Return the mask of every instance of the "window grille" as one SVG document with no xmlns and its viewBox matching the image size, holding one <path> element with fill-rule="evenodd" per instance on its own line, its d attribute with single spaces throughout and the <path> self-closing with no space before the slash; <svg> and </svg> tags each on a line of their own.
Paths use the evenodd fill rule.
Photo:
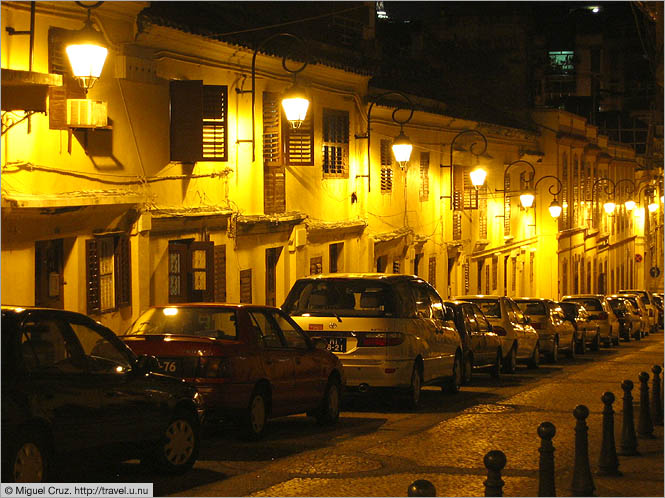
<svg viewBox="0 0 665 498">
<path fill-rule="evenodd" d="M 430 152 L 420 152 L 420 187 L 419 198 L 421 202 L 429 200 L 429 172 Z"/>
<path fill-rule="evenodd" d="M 226 245 L 215 245 L 213 253 L 214 263 L 214 300 L 217 302 L 226 302 L 227 298 L 226 291 Z"/>
<path fill-rule="evenodd" d="M 323 109 L 323 125 L 322 129 L 323 149 L 323 159 L 322 164 L 324 177 L 331 177 L 348 178 L 349 138 L 349 113 L 345 111 L 327 109 Z"/>
<path fill-rule="evenodd" d="M 436 287 L 436 257 L 432 255 L 429 259 L 428 272 L 428 281 L 432 286 Z"/>
<path fill-rule="evenodd" d="M 467 261 L 463 264 L 464 280 L 464 284 L 465 294 L 468 294 L 470 287 L 470 265 L 468 261 Z"/>
<path fill-rule="evenodd" d="M 453 240 L 461 240 L 462 236 L 462 215 L 461 211 L 453 211 L 453 229 L 452 227 L 453 235 Z"/>
<path fill-rule="evenodd" d="M 125 235 L 94 238 L 86 241 L 86 289 L 87 311 L 90 314 L 114 310 L 121 306 L 127 306 L 131 304 L 131 258 L 129 237 Z"/>
</svg>

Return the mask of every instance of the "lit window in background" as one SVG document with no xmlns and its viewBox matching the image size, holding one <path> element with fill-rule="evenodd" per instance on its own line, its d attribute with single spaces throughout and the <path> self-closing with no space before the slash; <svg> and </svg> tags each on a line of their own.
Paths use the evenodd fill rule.
<svg viewBox="0 0 665 498">
<path fill-rule="evenodd" d="M 377 1 L 376 4 L 376 9 L 377 17 L 380 19 L 388 19 L 389 17 L 385 9 L 383 1 Z"/>
</svg>

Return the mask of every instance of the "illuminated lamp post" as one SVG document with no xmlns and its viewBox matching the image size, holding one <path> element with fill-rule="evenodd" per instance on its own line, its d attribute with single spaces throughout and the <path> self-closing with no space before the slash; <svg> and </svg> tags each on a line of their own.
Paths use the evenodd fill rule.
<svg viewBox="0 0 665 498">
<path fill-rule="evenodd" d="M 478 158 L 486 152 L 488 144 L 487 139 L 484 134 L 477 130 L 469 129 L 460 132 L 453 137 L 450 146 L 450 157 L 448 166 L 441 165 L 441 168 L 446 167 L 450 168 L 450 196 L 442 196 L 439 198 L 450 198 L 450 209 L 454 210 L 454 171 L 453 154 L 455 150 L 455 144 L 458 138 L 467 135 L 474 135 L 482 140 L 482 150 L 477 148 L 479 141 L 474 139 L 469 148 L 469 152 Z M 483 185 L 487 174 L 486 170 L 480 167 L 476 167 L 470 174 L 470 178 L 473 185 L 477 190 Z"/>
<path fill-rule="evenodd" d="M 69 35 L 67 41 L 65 50 L 72 69 L 72 74 L 82 87 L 86 94 L 99 78 L 103 69 L 108 52 L 102 33 L 93 28 L 91 18 L 91 10 L 98 7 L 105 2 L 100 1 L 88 6 L 79 1 L 75 2 L 80 6 L 87 9 L 87 19 L 83 28 Z"/>
</svg>

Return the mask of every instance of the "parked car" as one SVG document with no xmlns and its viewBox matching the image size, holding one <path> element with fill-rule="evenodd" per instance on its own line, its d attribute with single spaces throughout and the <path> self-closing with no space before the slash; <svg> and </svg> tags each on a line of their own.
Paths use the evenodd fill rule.
<svg viewBox="0 0 665 498">
<path fill-rule="evenodd" d="M 639 295 L 635 294 L 618 294 L 616 295 L 625 299 L 631 304 L 640 320 L 640 327 L 641 337 L 644 337 L 648 335 L 651 324 L 648 316 L 648 312 L 641 299 Z"/>
<path fill-rule="evenodd" d="M 541 352 L 547 355 L 551 363 L 557 363 L 560 350 L 565 350 L 570 358 L 575 358 L 577 340 L 575 327 L 566 319 L 563 311 L 559 305 L 550 299 L 538 298 L 514 298 L 515 302 L 529 319 L 531 325 L 538 333 Z"/>
<path fill-rule="evenodd" d="M 578 343 L 578 352 L 582 354 L 586 352 L 586 346 L 590 344 L 591 350 L 598 351 L 600 346 L 600 337 L 598 329 L 598 325 L 594 324 L 590 315 L 586 309 L 582 304 L 571 301 L 557 303 L 561 306 L 567 320 L 571 322 L 577 331 Z"/>
<path fill-rule="evenodd" d="M 647 312 L 647 316 L 649 323 L 649 327 L 646 333 L 655 332 L 658 327 L 658 310 L 653 299 L 652 293 L 645 290 L 628 289 L 618 290 L 617 294 L 634 294 L 639 296 L 640 300 Z"/>
<path fill-rule="evenodd" d="M 658 328 L 662 330 L 665 328 L 664 311 L 663 295 L 659 293 L 653 293 L 654 302 L 658 311 Z"/>
<path fill-rule="evenodd" d="M 447 314 L 441 298 L 434 288 L 419 277 L 399 274 L 364 273 L 336 273 L 314 275 L 296 280 L 282 307 L 311 337 L 325 339 L 331 352 L 339 357 L 344 368 L 349 390 L 361 392 L 376 389 L 390 388 L 407 394 L 407 402 L 413 409 L 419 405 L 421 388 L 424 384 L 440 385 L 444 390 L 458 391 L 462 382 L 462 346 L 451 315 Z"/>
<path fill-rule="evenodd" d="M 456 301 L 444 301 L 444 305 L 453 312 L 456 329 L 460 336 L 464 359 L 463 363 L 464 367 L 463 378 L 465 385 L 471 382 L 473 369 L 487 369 L 492 377 L 496 378 L 500 376 L 503 355 L 501 348 L 501 338 L 494 332 L 491 324 L 476 304 L 468 302 Z"/>
<path fill-rule="evenodd" d="M 617 295 L 609 295 L 607 299 L 614 313 L 618 318 L 620 325 L 620 335 L 625 341 L 629 341 L 631 337 L 637 336 L 641 338 L 641 331 L 642 327 L 640 315 L 635 309 L 630 301 L 624 297 Z"/>
<path fill-rule="evenodd" d="M 618 320 L 612 311 L 611 307 L 604 295 L 594 294 L 578 294 L 563 297 L 562 301 L 570 301 L 577 302 L 584 305 L 584 306 L 591 316 L 593 323 L 599 327 L 600 340 L 607 346 L 619 345 L 619 331 L 620 325 Z"/>
<path fill-rule="evenodd" d="M 113 332 L 86 316 L 75 312 L 42 308 L 23 308 L 2 306 L 2 482 L 52 482 L 55 462 L 75 454 L 96 458 L 102 454 L 121 460 L 138 457 L 161 470 L 172 473 L 185 471 L 195 463 L 199 449 L 199 427 L 204 411 L 202 399 L 193 385 L 152 371 L 156 360 L 147 356 L 137 356 L 117 338 Z"/>
<path fill-rule="evenodd" d="M 468 295 L 455 298 L 456 300 L 476 303 L 493 326 L 493 331 L 502 338 L 503 366 L 504 372 L 509 373 L 515 372 L 517 361 L 524 362 L 533 367 L 539 365 L 540 349 L 537 331 L 528 324 L 528 320 L 514 301 L 510 297 L 493 295 Z"/>
<path fill-rule="evenodd" d="M 227 418 L 237 421 L 250 439 L 258 439 L 264 434 L 267 418 L 305 412 L 324 424 L 335 423 L 339 418 L 344 377 L 340 362 L 333 354 L 317 347 L 292 319 L 278 308 L 268 306 L 243 304 L 195 303 L 152 307 L 142 313 L 121 339 L 136 352 L 157 356 L 162 372 L 194 382 L 203 397 L 211 419 Z"/>
</svg>

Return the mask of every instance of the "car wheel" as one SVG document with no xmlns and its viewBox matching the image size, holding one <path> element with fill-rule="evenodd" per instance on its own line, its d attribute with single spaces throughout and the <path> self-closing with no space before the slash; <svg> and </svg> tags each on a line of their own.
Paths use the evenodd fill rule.
<svg viewBox="0 0 665 498">
<path fill-rule="evenodd" d="M 184 472 L 192 467 L 198 456 L 199 446 L 199 427 L 194 414 L 183 412 L 179 412 L 173 418 L 166 428 L 160 440 L 155 449 L 155 462 L 157 470 L 171 474 L 176 474 Z"/>
<path fill-rule="evenodd" d="M 336 423 L 339 418 L 341 403 L 341 389 L 339 380 L 335 377 L 331 377 L 328 382 L 326 387 L 321 406 L 317 411 L 316 415 L 317 422 L 322 425 L 328 425 Z"/>
<path fill-rule="evenodd" d="M 471 354 L 466 354 L 465 358 L 463 370 L 463 380 L 462 385 L 468 385 L 471 383 L 473 375 L 473 360 Z"/>
<path fill-rule="evenodd" d="M 251 440 L 260 440 L 264 434 L 267 422 L 268 408 L 268 399 L 265 389 L 258 387 L 252 393 L 244 420 L 244 428 L 245 436 Z"/>
<path fill-rule="evenodd" d="M 503 365 L 503 369 L 504 373 L 514 373 L 516 370 L 516 345 L 513 345 L 508 355 L 504 360 Z"/>
<path fill-rule="evenodd" d="M 495 361 L 495 364 L 491 367 L 490 372 L 491 377 L 496 378 L 496 379 L 500 378 L 502 367 L 502 362 L 503 356 L 500 349 L 498 349 Z"/>
<path fill-rule="evenodd" d="M 559 347 L 558 338 L 555 337 L 552 347 L 552 351 L 549 352 L 549 359 L 550 363 L 557 363 L 559 359 Z"/>
<path fill-rule="evenodd" d="M 597 331 L 592 344 L 591 349 L 593 351 L 599 351 L 600 347 L 600 336 L 598 331 Z"/>
<path fill-rule="evenodd" d="M 452 393 L 456 393 L 460 390 L 463 380 L 463 365 L 460 353 L 458 351 L 455 355 L 452 377 L 447 383 L 443 389 L 445 391 Z"/>
<path fill-rule="evenodd" d="M 46 444 L 38 434 L 25 434 L 21 435 L 12 448 L 11 457 L 6 459 L 6 468 L 3 469 L 3 474 L 2 478 L 3 482 L 48 482 L 48 467 L 50 463 L 50 459 Z"/>
<path fill-rule="evenodd" d="M 567 352 L 567 355 L 569 359 L 575 359 L 576 355 L 576 346 L 577 344 L 576 335 L 574 334 L 571 340 L 569 348 Z"/>
<path fill-rule="evenodd" d="M 577 348 L 577 352 L 580 354 L 585 354 L 586 352 L 586 332 L 584 332 L 580 341 L 578 342 L 576 346 Z"/>
<path fill-rule="evenodd" d="M 408 402 L 409 408 L 416 410 L 420 406 L 422 383 L 422 374 L 418 362 L 415 362 L 413 367 L 409 390 L 408 391 Z"/>
<path fill-rule="evenodd" d="M 536 343 L 527 364 L 529 368 L 533 369 L 538 368 L 540 361 L 540 351 L 539 344 L 537 341 Z"/>
</svg>

